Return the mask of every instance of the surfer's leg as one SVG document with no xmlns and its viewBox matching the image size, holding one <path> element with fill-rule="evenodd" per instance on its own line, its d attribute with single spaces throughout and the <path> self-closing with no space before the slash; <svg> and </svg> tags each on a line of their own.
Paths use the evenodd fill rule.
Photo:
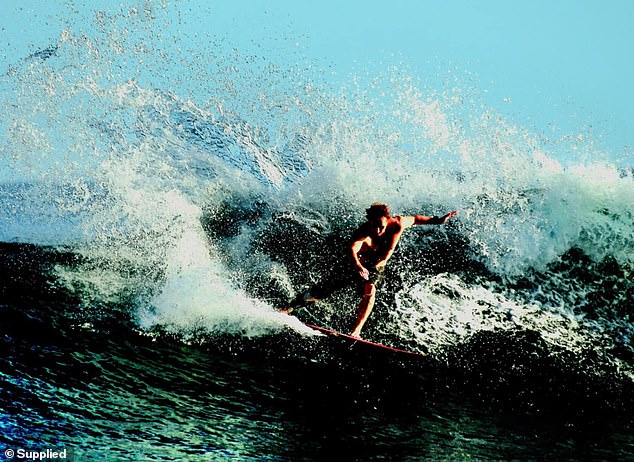
<svg viewBox="0 0 634 462">
<path fill-rule="evenodd" d="M 376 290 L 375 285 L 371 282 L 366 282 L 363 287 L 363 297 L 359 305 L 355 328 L 350 335 L 354 337 L 360 337 L 360 333 L 373 308 L 376 294 Z"/>
<path fill-rule="evenodd" d="M 309 291 L 302 294 L 301 293 L 296 297 L 288 308 L 279 311 L 284 314 L 288 314 L 292 313 L 295 309 L 309 305 L 314 303 L 320 300 L 312 294 L 311 291 Z"/>
<path fill-rule="evenodd" d="M 320 284 L 315 286 L 305 293 L 300 293 L 291 303 L 289 308 L 280 311 L 286 314 L 290 314 L 294 309 L 311 305 L 330 296 L 335 292 L 349 285 L 355 280 L 353 274 L 349 272 L 344 274 L 341 273 L 341 270 L 336 269 Z"/>
</svg>

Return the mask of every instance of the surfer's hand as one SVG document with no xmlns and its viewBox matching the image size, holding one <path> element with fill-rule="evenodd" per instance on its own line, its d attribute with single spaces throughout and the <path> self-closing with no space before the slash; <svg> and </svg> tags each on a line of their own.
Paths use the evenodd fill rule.
<svg viewBox="0 0 634 462">
<path fill-rule="evenodd" d="M 458 211 L 453 211 L 440 218 L 440 224 L 444 224 L 448 219 L 453 217 L 457 215 L 458 213 Z"/>
<path fill-rule="evenodd" d="M 366 268 L 362 266 L 360 267 L 359 268 L 359 275 L 365 280 L 369 280 L 369 270 Z"/>
</svg>

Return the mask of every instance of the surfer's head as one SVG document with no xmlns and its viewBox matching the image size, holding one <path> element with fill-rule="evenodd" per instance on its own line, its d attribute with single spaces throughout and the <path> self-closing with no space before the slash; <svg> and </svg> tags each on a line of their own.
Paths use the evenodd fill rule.
<svg viewBox="0 0 634 462">
<path fill-rule="evenodd" d="M 390 212 L 388 207 L 386 204 L 375 202 L 366 210 L 366 216 L 371 229 L 372 233 L 378 236 L 382 235 L 386 228 L 388 221 L 390 217 Z"/>
<path fill-rule="evenodd" d="M 370 207 L 366 209 L 366 216 L 369 221 L 383 217 L 390 218 L 390 211 L 387 205 L 379 202 L 374 202 Z"/>
</svg>

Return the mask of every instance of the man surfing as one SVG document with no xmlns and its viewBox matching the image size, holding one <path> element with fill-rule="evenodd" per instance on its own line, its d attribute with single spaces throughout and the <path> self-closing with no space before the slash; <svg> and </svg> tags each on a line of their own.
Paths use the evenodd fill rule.
<svg viewBox="0 0 634 462">
<path fill-rule="evenodd" d="M 366 211 L 367 221 L 363 224 L 353 233 L 349 249 L 354 267 L 353 275 L 360 289 L 362 297 L 358 310 L 355 326 L 350 335 L 359 339 L 361 331 L 373 308 L 376 296 L 376 290 L 386 264 L 392 255 L 404 230 L 416 225 L 444 224 L 448 219 L 454 217 L 459 211 L 451 212 L 441 217 L 420 215 L 408 216 L 391 216 L 388 206 L 382 203 L 375 202 Z M 296 307 L 315 302 L 339 288 L 343 284 L 336 284 L 327 291 L 315 289 L 299 297 L 289 309 L 282 311 L 288 314 Z M 348 283 L 350 278 L 344 278 L 341 282 Z"/>
</svg>

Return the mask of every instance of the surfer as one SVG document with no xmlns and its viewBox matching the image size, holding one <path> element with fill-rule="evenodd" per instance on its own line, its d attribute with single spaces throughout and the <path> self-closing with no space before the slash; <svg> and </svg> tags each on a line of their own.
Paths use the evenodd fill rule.
<svg viewBox="0 0 634 462">
<path fill-rule="evenodd" d="M 353 233 L 351 248 L 352 257 L 358 273 L 362 280 L 363 296 L 358 308 L 357 320 L 351 336 L 358 337 L 373 308 L 376 295 L 376 288 L 381 278 L 384 269 L 395 249 L 404 230 L 414 225 L 437 224 L 443 224 L 450 218 L 456 215 L 458 211 L 450 212 L 442 217 L 418 215 L 410 216 L 391 216 L 388 206 L 378 202 L 371 205 L 366 211 L 367 221 Z"/>
<path fill-rule="evenodd" d="M 384 268 L 394 251 L 404 230 L 415 225 L 422 225 L 443 224 L 450 218 L 454 217 L 459 211 L 451 212 L 441 217 L 420 215 L 408 216 L 391 216 L 388 206 L 379 202 L 375 202 L 366 211 L 366 221 L 353 233 L 349 250 L 354 266 L 353 277 L 360 289 L 362 297 L 358 310 L 355 326 L 350 335 L 359 338 L 361 331 L 373 308 L 376 296 L 376 289 L 381 280 Z M 315 302 L 337 289 L 342 284 L 338 284 L 327 291 L 323 289 L 314 289 L 302 295 L 294 302 L 292 307 L 283 311 L 289 313 L 296 307 Z M 348 278 L 344 278 L 345 283 L 350 282 Z"/>
</svg>

